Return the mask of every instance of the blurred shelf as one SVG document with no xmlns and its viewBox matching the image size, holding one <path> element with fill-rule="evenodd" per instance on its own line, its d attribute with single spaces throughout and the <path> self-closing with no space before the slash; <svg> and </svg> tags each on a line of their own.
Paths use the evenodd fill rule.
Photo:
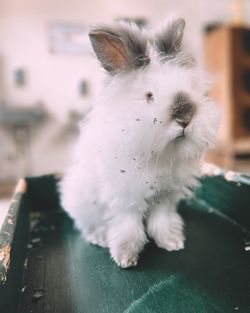
<svg viewBox="0 0 250 313">
<path fill-rule="evenodd" d="M 23 107 L 7 105 L 0 105 L 0 126 L 12 140 L 16 148 L 17 155 L 17 159 L 22 161 L 19 163 L 21 164 L 18 176 L 26 176 L 31 174 L 32 168 L 30 153 L 31 136 L 34 132 L 33 131 L 36 127 L 43 124 L 48 118 L 48 114 L 41 104 L 39 105 L 31 107 Z"/>
<path fill-rule="evenodd" d="M 16 182 L 17 181 L 13 179 L 10 179 L 6 180 L 0 180 L 0 199 L 4 198 L 9 197 L 11 196 L 15 188 Z"/>
<path fill-rule="evenodd" d="M 250 153 L 250 27 L 244 27 L 222 26 L 224 27 L 215 28 L 212 32 L 205 34 L 205 56 L 207 68 L 210 73 L 214 78 L 214 85 L 211 89 L 210 94 L 213 99 L 220 105 L 222 114 L 221 129 L 219 139 L 220 154 L 230 161 L 238 154 L 243 154 Z"/>
<path fill-rule="evenodd" d="M 10 126 L 14 127 L 30 125 L 38 122 L 42 122 L 47 118 L 47 114 L 43 107 L 34 107 L 30 108 L 18 107 L 9 106 L 5 105 L 1 105 L 0 108 L 0 125 L 6 126 Z"/>
</svg>

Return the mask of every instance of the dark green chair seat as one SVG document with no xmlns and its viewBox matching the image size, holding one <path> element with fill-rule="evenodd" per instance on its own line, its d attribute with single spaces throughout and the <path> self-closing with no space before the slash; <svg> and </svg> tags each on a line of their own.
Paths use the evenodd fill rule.
<svg viewBox="0 0 250 313">
<path fill-rule="evenodd" d="M 205 176 L 201 179 L 202 184 L 193 198 L 180 204 L 179 210 L 186 223 L 186 248 L 178 252 L 168 252 L 158 248 L 153 243 L 149 243 L 141 255 L 138 267 L 122 270 L 111 260 L 108 250 L 86 243 L 79 232 L 74 229 L 72 221 L 59 209 L 58 196 L 56 190 L 56 179 L 53 175 L 27 179 L 27 192 L 20 196 L 15 207 L 17 216 L 17 220 L 10 243 L 13 245 L 11 261 L 6 280 L 2 285 L 0 291 L 0 313 L 17 312 L 76 313 L 209 313 L 250 312 L 250 181 L 247 177 L 234 175 L 229 182 L 225 177 L 226 173 L 221 172 L 219 175 Z M 28 209 L 32 212 L 31 222 L 33 231 L 27 232 Z M 19 234 L 19 245 L 15 245 L 17 230 Z M 2 248 L 7 241 L 5 237 L 5 242 L 1 241 Z M 27 239 L 29 243 L 26 250 Z"/>
</svg>

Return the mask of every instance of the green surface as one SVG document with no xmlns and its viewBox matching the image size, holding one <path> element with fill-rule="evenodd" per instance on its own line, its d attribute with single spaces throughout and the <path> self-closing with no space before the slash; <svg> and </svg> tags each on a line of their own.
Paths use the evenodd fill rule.
<svg viewBox="0 0 250 313">
<path fill-rule="evenodd" d="M 250 228 L 250 178 L 246 176 L 235 175 L 235 179 L 230 181 L 225 180 L 225 176 L 219 175 L 221 176 L 204 177 L 202 180 L 202 187 L 196 191 L 196 198 L 203 199 L 209 205 L 221 212 L 225 214 L 249 230 Z"/>
<path fill-rule="evenodd" d="M 24 234 L 28 223 L 28 210 L 34 211 L 31 221 L 32 229 L 26 254 L 26 260 L 23 273 L 21 272 L 22 258 L 17 257 L 26 251 L 21 251 L 17 254 L 13 254 L 11 270 L 6 284 L 0 292 L 0 303 L 9 303 L 9 306 L 0 306 L 0 312 L 37 313 L 196 313 L 224 313 L 237 312 L 250 313 L 250 252 L 247 248 L 250 244 L 249 222 L 250 218 L 250 180 L 244 177 L 243 181 L 227 181 L 223 176 L 203 177 L 201 186 L 193 198 L 180 204 L 179 210 L 186 223 L 186 245 L 184 250 L 176 252 L 168 252 L 155 246 L 152 242 L 147 245 L 142 253 L 137 267 L 130 269 L 120 269 L 111 259 L 108 250 L 86 243 L 80 233 L 74 230 L 72 221 L 59 208 L 58 195 L 56 189 L 56 179 L 51 175 L 27 179 L 28 191 L 21 200 L 19 214 L 22 212 L 22 218 L 17 218 L 16 235 L 21 229 Z M 22 250 L 26 242 L 25 236 L 20 237 L 14 236 L 13 251 Z M 20 298 L 18 311 L 14 311 L 13 301 L 19 292 Z M 19 277 L 23 274 L 22 281 L 13 280 L 13 277 Z M 4 296 L 6 300 L 1 302 Z"/>
<path fill-rule="evenodd" d="M 86 243 L 78 232 L 72 228 L 72 223 L 63 212 L 52 212 L 39 218 L 39 223 L 32 233 L 31 241 L 35 238 L 41 238 L 41 242 L 35 244 L 29 252 L 29 259 L 24 286 L 28 286 L 22 296 L 22 305 L 26 311 L 52 313 L 56 312 L 119 313 L 176 313 L 245 312 L 250 312 L 250 288 L 249 284 L 250 272 L 250 260 L 249 255 L 244 249 L 245 242 L 250 235 L 220 216 L 216 211 L 212 212 L 199 205 L 196 208 L 194 202 L 187 204 L 183 204 L 180 210 L 186 222 L 186 248 L 179 252 L 167 252 L 158 248 L 152 242 L 147 246 L 141 256 L 139 264 L 136 268 L 125 270 L 119 268 L 111 259 L 107 250 Z M 34 290 L 43 290 L 44 294 L 38 302 L 32 302 L 32 295 Z"/>
</svg>

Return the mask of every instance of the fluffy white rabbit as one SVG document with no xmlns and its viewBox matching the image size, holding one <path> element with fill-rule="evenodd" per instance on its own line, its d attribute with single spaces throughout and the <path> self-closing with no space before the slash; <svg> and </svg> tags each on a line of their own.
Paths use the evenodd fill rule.
<svg viewBox="0 0 250 313">
<path fill-rule="evenodd" d="M 153 35 L 140 29 L 136 25 L 119 23 L 108 26 L 101 26 L 92 29 L 89 34 L 92 45 L 98 59 L 107 73 L 107 78 L 102 91 L 92 110 L 82 123 L 80 136 L 76 144 L 72 165 L 66 172 L 60 185 L 62 206 L 74 220 L 76 225 L 82 232 L 87 241 L 97 245 L 109 248 L 111 256 L 118 265 L 124 268 L 137 265 L 139 254 L 150 237 L 158 246 L 169 251 L 183 249 L 185 237 L 183 231 L 184 222 L 175 209 L 179 200 L 189 195 L 191 189 L 195 187 L 200 166 L 200 161 L 204 153 L 214 142 L 218 126 L 219 115 L 217 107 L 206 95 L 206 85 L 191 57 L 182 51 L 181 45 L 185 23 L 183 19 L 170 19 L 159 32 Z"/>
</svg>

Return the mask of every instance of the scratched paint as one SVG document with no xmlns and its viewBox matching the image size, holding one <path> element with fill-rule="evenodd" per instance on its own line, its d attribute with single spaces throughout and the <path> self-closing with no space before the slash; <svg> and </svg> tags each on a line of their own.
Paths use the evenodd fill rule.
<svg viewBox="0 0 250 313">
<path fill-rule="evenodd" d="M 169 278 L 159 282 L 149 287 L 147 292 L 138 299 L 133 302 L 123 313 L 152 313 L 175 312 L 179 312 L 192 313 L 197 312 L 201 313 L 214 312 L 220 312 L 219 308 L 221 304 L 217 304 L 216 300 L 212 298 L 212 296 L 194 281 L 191 280 L 183 274 L 178 273 L 169 276 Z"/>
<path fill-rule="evenodd" d="M 0 202 L 0 230 L 1 228 L 3 223 L 8 213 L 8 212 L 10 205 L 10 199 L 1 199 Z"/>
<path fill-rule="evenodd" d="M 241 185 L 241 184 L 245 184 L 250 185 L 250 177 L 242 175 L 242 174 L 237 172 L 229 171 L 224 170 L 217 166 L 213 164 L 208 163 L 204 163 L 201 170 L 202 174 L 208 176 L 223 176 L 226 181 L 236 183 L 236 184 L 239 188 Z"/>
<path fill-rule="evenodd" d="M 5 283 L 7 278 L 8 268 L 9 270 L 10 261 L 11 247 L 8 243 L 7 245 L 0 249 L 0 266 L 3 270 L 0 271 L 0 279 L 2 283 Z"/>
<path fill-rule="evenodd" d="M 22 178 L 18 183 L 15 192 L 11 201 L 8 201 L 9 205 L 7 206 L 8 210 L 3 222 L 1 226 L 0 237 L 0 285 L 4 285 L 7 279 L 7 276 L 10 268 L 11 252 L 11 247 L 15 230 L 16 219 L 19 211 L 19 202 L 23 194 L 26 190 L 26 181 Z"/>
<path fill-rule="evenodd" d="M 13 219 L 12 218 L 8 218 L 7 222 L 9 222 L 7 223 L 13 225 Z"/>
</svg>

